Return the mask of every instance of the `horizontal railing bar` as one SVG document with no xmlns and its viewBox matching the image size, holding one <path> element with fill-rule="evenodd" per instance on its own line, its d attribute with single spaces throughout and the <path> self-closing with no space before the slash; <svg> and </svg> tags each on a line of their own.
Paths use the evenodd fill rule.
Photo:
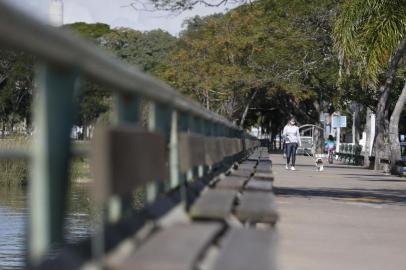
<svg viewBox="0 0 406 270">
<path fill-rule="evenodd" d="M 221 123 L 232 128 L 239 128 L 225 118 L 206 109 L 182 95 L 164 83 L 155 79 L 132 66 L 125 64 L 107 53 L 80 38 L 65 30 L 59 29 L 46 25 L 5 3 L 0 1 L 0 42 L 7 46 L 20 49 L 31 53 L 43 60 L 62 67 L 77 69 L 87 76 L 98 82 L 111 87 L 115 91 L 119 91 L 132 94 L 138 94 L 144 97 L 173 107 L 178 110 L 188 112 L 203 118 Z"/>
<path fill-rule="evenodd" d="M 72 156 L 77 157 L 88 157 L 90 152 L 90 145 L 88 144 L 73 144 L 71 150 Z"/>
<path fill-rule="evenodd" d="M 0 152 L 0 160 L 29 160 L 31 157 L 31 155 L 29 151 L 20 149 L 5 150 L 1 149 Z"/>
<path fill-rule="evenodd" d="M 28 149 L 0 149 L 0 160 L 30 160 L 31 158 L 31 151 Z M 86 144 L 87 145 L 81 145 L 73 144 L 72 147 L 71 152 L 73 157 L 85 157 L 89 156 L 89 155 L 90 149 L 89 151 L 90 146 Z"/>
</svg>

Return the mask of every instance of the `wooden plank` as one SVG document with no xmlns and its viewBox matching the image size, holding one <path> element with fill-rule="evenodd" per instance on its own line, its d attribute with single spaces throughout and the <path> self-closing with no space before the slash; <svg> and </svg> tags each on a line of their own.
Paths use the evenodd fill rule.
<svg viewBox="0 0 406 270">
<path fill-rule="evenodd" d="M 270 162 L 264 163 L 265 162 L 260 162 L 256 168 L 256 171 L 259 172 L 271 172 L 272 170 L 272 164 Z"/>
<path fill-rule="evenodd" d="M 205 162 L 207 165 L 211 165 L 220 161 L 221 159 L 221 158 L 218 154 L 217 146 L 216 142 L 216 138 L 212 138 L 208 137 L 204 139 L 205 149 L 205 154 L 206 152 L 205 158 Z"/>
<path fill-rule="evenodd" d="M 260 180 L 265 181 L 274 181 L 274 177 L 273 173 L 256 172 L 255 173 L 252 179 Z"/>
<path fill-rule="evenodd" d="M 254 161 L 246 161 L 240 164 L 238 164 L 238 169 L 252 169 L 252 171 L 255 167 L 257 163 Z"/>
<path fill-rule="evenodd" d="M 180 133 L 179 136 L 179 161 L 180 171 L 184 173 L 195 166 L 204 164 L 206 160 L 205 153 L 205 146 L 204 137 L 200 135 L 187 133 Z"/>
<path fill-rule="evenodd" d="M 276 270 L 276 232 L 273 230 L 257 230 L 249 228 L 232 228 L 225 238 L 217 260 L 214 265 L 213 270 L 245 270 L 249 269 L 262 270 Z"/>
<path fill-rule="evenodd" d="M 158 133 L 153 132 L 149 132 L 137 127 L 122 126 L 120 127 L 104 127 L 96 130 L 92 147 L 92 155 L 93 171 L 96 180 L 94 184 L 94 195 L 97 200 L 104 200 L 113 195 L 127 195 L 131 193 L 135 187 L 149 182 L 162 181 L 168 178 L 168 170 L 165 158 L 166 156 L 166 143 L 164 137 Z"/>
<path fill-rule="evenodd" d="M 224 138 L 223 137 L 222 142 L 224 148 L 224 152 L 225 156 L 231 156 L 233 154 L 233 150 L 232 139 L 228 138 Z"/>
<path fill-rule="evenodd" d="M 270 161 L 271 160 L 268 153 L 266 154 L 261 154 L 260 159 L 259 157 L 260 162 L 263 161 Z"/>
<path fill-rule="evenodd" d="M 237 151 L 238 153 L 242 151 L 243 149 L 243 147 L 241 139 L 235 139 L 236 143 Z"/>
<path fill-rule="evenodd" d="M 248 190 L 266 191 L 270 192 L 271 190 L 272 192 L 272 182 L 268 181 L 256 180 L 257 179 L 252 179 L 246 184 L 245 189 Z"/>
<path fill-rule="evenodd" d="M 217 138 L 215 139 L 217 152 L 216 156 L 219 157 L 219 161 L 223 160 L 226 155 L 225 152 L 224 144 L 223 143 L 223 138 Z"/>
<path fill-rule="evenodd" d="M 240 203 L 236 210 L 236 215 L 241 221 L 246 222 L 259 223 L 264 223 L 275 224 L 278 219 L 278 215 L 275 202 L 275 196 L 271 193 L 265 192 L 245 191 L 240 201 Z"/>
<path fill-rule="evenodd" d="M 231 213 L 232 207 L 235 201 L 236 191 L 232 190 L 225 190 L 209 189 L 201 195 L 192 207 L 190 211 L 190 216 L 195 219 L 218 219 L 223 220 L 228 218 Z"/>
<path fill-rule="evenodd" d="M 112 269 L 127 270 L 135 269 L 140 270 L 191 270 L 195 269 L 195 265 L 202 253 L 220 232 L 222 228 L 221 223 L 206 223 L 202 224 L 196 223 L 190 224 L 176 225 L 172 227 L 166 228 L 156 233 L 132 255 L 126 258 L 125 262 Z"/>
<path fill-rule="evenodd" d="M 216 189 L 228 189 L 241 190 L 245 184 L 247 182 L 248 178 L 235 176 L 228 176 L 223 179 L 219 181 L 216 185 Z"/>
<path fill-rule="evenodd" d="M 229 175 L 233 176 L 246 177 L 247 179 L 251 177 L 254 173 L 254 172 L 253 168 L 252 170 L 235 170 L 231 171 L 231 174 Z"/>
</svg>

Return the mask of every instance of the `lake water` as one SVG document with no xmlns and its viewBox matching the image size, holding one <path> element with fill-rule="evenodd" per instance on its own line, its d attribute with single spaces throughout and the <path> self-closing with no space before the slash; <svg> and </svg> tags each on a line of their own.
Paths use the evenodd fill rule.
<svg viewBox="0 0 406 270">
<path fill-rule="evenodd" d="M 4 270 L 11 269 L 20 269 L 24 268 L 25 245 L 27 217 L 28 212 L 26 205 L 27 195 L 25 189 L 12 189 L 0 188 L 0 269 Z M 88 193 L 85 185 L 74 185 L 69 193 L 69 210 L 66 219 L 66 242 L 76 242 L 90 235 L 90 202 Z"/>
</svg>

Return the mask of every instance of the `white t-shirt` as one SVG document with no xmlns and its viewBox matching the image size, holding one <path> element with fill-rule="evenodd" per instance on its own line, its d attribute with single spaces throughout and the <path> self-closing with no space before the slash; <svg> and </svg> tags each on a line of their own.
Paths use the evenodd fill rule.
<svg viewBox="0 0 406 270">
<path fill-rule="evenodd" d="M 300 145 L 301 143 L 300 138 L 300 134 L 299 129 L 297 126 L 293 125 L 287 125 L 284 127 L 283 134 L 282 134 L 285 138 L 285 143 L 297 143 Z"/>
</svg>

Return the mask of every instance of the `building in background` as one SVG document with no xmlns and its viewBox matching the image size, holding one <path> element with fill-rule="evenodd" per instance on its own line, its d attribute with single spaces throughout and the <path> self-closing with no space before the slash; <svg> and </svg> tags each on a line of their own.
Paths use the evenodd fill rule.
<svg viewBox="0 0 406 270">
<path fill-rule="evenodd" d="M 63 25 L 63 4 L 62 0 L 50 0 L 49 7 L 49 24 L 57 27 Z"/>
</svg>

